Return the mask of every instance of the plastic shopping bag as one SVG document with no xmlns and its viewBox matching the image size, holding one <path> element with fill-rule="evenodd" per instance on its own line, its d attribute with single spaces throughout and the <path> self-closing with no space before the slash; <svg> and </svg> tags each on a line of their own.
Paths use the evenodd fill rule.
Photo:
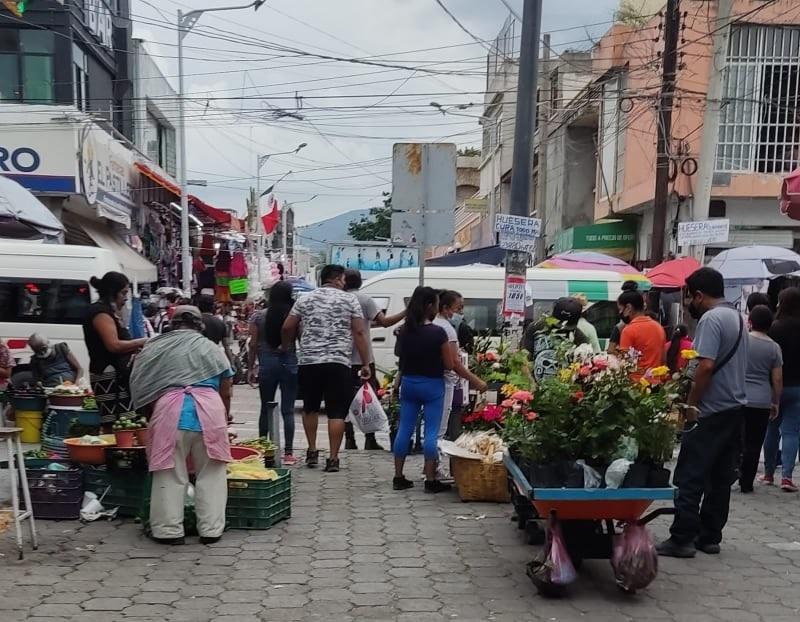
<svg viewBox="0 0 800 622">
<path fill-rule="evenodd" d="M 577 574 L 566 547 L 560 525 L 554 520 L 550 526 L 551 545 L 548 557 L 548 564 L 550 568 L 550 581 L 556 585 L 567 585 L 573 582 L 576 578 Z"/>
<path fill-rule="evenodd" d="M 364 434 L 387 431 L 389 428 L 387 416 L 381 405 L 380 401 L 369 383 L 365 382 L 360 390 L 358 390 L 350 406 L 348 420 L 352 421 Z"/>
<path fill-rule="evenodd" d="M 658 557 L 654 544 L 646 526 L 635 523 L 631 523 L 626 525 L 621 535 L 614 536 L 614 542 L 611 562 L 617 584 L 624 590 L 633 591 L 647 587 L 656 578 L 658 566 Z"/>
</svg>

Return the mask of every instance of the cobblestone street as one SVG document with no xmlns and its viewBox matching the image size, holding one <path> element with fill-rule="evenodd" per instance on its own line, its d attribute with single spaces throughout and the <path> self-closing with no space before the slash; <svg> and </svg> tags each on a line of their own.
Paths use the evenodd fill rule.
<svg viewBox="0 0 800 622">
<path fill-rule="evenodd" d="M 460 503 L 455 493 L 424 495 L 421 486 L 400 494 L 391 490 L 391 459 L 385 452 L 347 452 L 343 457 L 343 472 L 327 475 L 318 470 L 294 469 L 293 517 L 267 531 L 228 531 L 219 543 L 206 547 L 191 539 L 187 545 L 169 548 L 150 542 L 132 520 L 92 523 L 37 521 L 41 547 L 34 553 L 26 543 L 25 561 L 17 562 L 12 528 L 0 536 L 0 621 L 74 620 L 84 622 L 134 619 L 198 622 L 209 620 L 383 620 L 424 622 L 481 620 L 506 621 L 538 620 L 610 622 L 651 620 L 705 622 L 796 622 L 800 608 L 800 542 L 797 497 L 760 487 L 753 496 L 734 494 L 731 520 L 720 557 L 700 555 L 694 560 L 660 560 L 660 575 L 649 589 L 630 597 L 617 590 L 607 561 L 586 561 L 564 600 L 547 600 L 539 597 L 523 570 L 538 549 L 527 545 L 510 519 L 510 506 Z M 236 386 L 236 419 L 246 421 L 240 432 L 243 437 L 251 435 L 256 414 L 256 391 Z M 668 516 L 651 524 L 656 537 L 666 535 Z M 415 458 L 408 473 L 419 473 L 420 463 Z"/>
</svg>

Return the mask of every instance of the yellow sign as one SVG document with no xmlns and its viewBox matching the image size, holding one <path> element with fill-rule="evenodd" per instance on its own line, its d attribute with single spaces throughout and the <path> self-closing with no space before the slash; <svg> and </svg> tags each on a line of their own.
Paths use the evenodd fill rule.
<svg viewBox="0 0 800 622">
<path fill-rule="evenodd" d="M 464 207 L 466 212 L 485 214 L 488 212 L 488 202 L 487 198 L 467 198 L 464 202 Z"/>
</svg>

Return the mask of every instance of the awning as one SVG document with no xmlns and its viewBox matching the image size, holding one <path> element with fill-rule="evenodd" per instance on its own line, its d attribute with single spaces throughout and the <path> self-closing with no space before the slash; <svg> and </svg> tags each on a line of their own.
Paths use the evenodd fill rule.
<svg viewBox="0 0 800 622">
<path fill-rule="evenodd" d="M 165 176 L 156 171 L 156 170 L 145 164 L 138 161 L 134 163 L 135 168 L 143 175 L 158 185 L 171 192 L 177 196 L 181 195 L 180 187 Z"/>
<path fill-rule="evenodd" d="M 229 226 L 231 223 L 231 215 L 204 202 L 194 195 L 188 197 L 190 205 L 198 211 L 204 224 L 219 225 L 224 225 Z"/>
<path fill-rule="evenodd" d="M 125 274 L 129 279 L 138 281 L 138 283 L 150 283 L 158 280 L 157 267 L 140 255 L 119 237 L 99 223 L 73 214 L 69 214 L 67 221 L 73 221 L 80 226 L 96 245 L 112 251 L 121 265 Z"/>
<path fill-rule="evenodd" d="M 56 238 L 63 236 L 64 226 L 46 206 L 28 190 L 13 180 L 0 175 L 0 220 L 18 221 L 35 229 L 45 237 Z"/>
</svg>

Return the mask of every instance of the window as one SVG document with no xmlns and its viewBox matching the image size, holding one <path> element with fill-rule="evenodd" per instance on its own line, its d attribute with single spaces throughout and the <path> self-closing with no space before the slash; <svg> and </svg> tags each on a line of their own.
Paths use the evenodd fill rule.
<svg viewBox="0 0 800 622">
<path fill-rule="evenodd" d="M 88 59 L 86 53 L 78 46 L 73 43 L 73 66 L 74 70 L 73 85 L 74 102 L 76 107 L 80 110 L 86 111 L 90 108 L 88 85 Z"/>
<path fill-rule="evenodd" d="M 584 312 L 584 317 L 593 325 L 597 332 L 599 339 L 608 339 L 614 327 L 619 321 L 619 311 L 616 301 L 599 301 L 594 303 Z"/>
<path fill-rule="evenodd" d="M 619 102 L 621 82 L 619 78 L 614 78 L 604 83 L 602 89 L 601 112 L 600 143 L 597 150 L 600 156 L 598 164 L 599 176 L 598 185 L 601 191 L 600 196 L 605 197 L 615 195 L 619 189 L 618 183 L 618 174 L 619 156 L 621 149 L 621 133 Z"/>
<path fill-rule="evenodd" d="M 793 170 L 800 162 L 800 27 L 740 24 L 732 25 L 728 51 L 727 71 L 723 88 L 723 101 L 716 158 L 716 170 L 723 172 L 750 172 L 777 173 Z"/>
<path fill-rule="evenodd" d="M 31 103 L 54 103 L 54 78 L 53 69 L 54 33 L 50 31 L 40 30 L 0 29 L 0 101 L 11 101 Z"/>
<path fill-rule="evenodd" d="M 711 200 L 709 204 L 709 212 L 708 214 L 710 218 L 725 218 L 726 214 L 726 202 L 723 200 Z"/>
<path fill-rule="evenodd" d="M 157 163 L 169 173 L 173 175 L 176 173 L 175 140 L 175 133 L 173 128 L 167 126 L 163 123 L 154 115 L 148 111 L 144 129 L 145 139 L 145 151 L 148 157 L 153 161 Z"/>
<path fill-rule="evenodd" d="M 500 336 L 503 322 L 502 313 L 502 301 L 498 299 L 478 299 L 464 298 L 464 321 L 474 330 L 481 333 L 486 334 L 487 332 L 493 336 Z"/>
<path fill-rule="evenodd" d="M 48 279 L 23 279 L 3 277 L 0 281 L 0 322 L 71 324 L 82 324 L 90 301 L 89 286 L 87 282 L 72 280 Z"/>
</svg>

